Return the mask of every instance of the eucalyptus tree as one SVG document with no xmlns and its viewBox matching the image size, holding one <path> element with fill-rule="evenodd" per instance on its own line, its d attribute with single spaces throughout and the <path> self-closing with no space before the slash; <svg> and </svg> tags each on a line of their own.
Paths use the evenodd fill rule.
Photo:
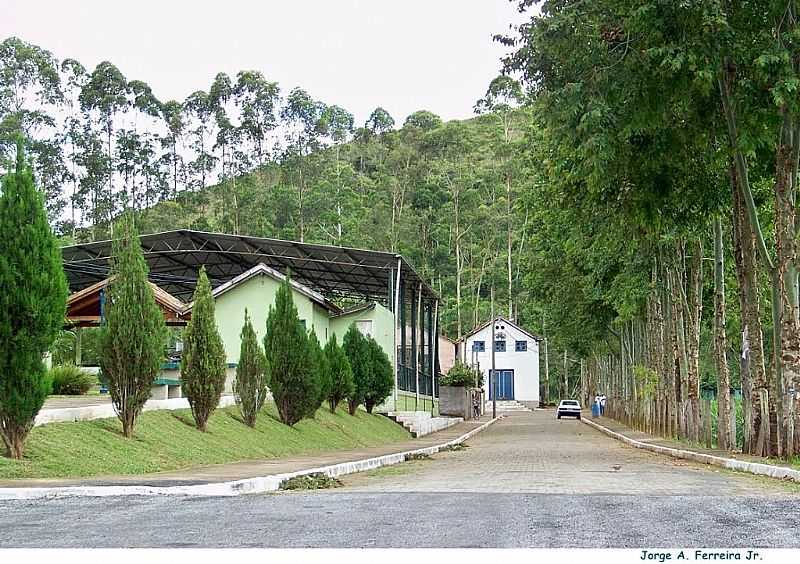
<svg viewBox="0 0 800 564">
<path fill-rule="evenodd" d="M 269 158 L 269 138 L 277 126 L 277 112 L 280 101 L 280 90 L 277 83 L 268 81 L 260 72 L 250 70 L 237 73 L 237 79 L 233 92 L 235 102 L 240 114 L 240 123 L 239 128 L 242 140 L 247 142 L 253 147 L 254 161 L 257 166 L 263 166 Z"/>
<path fill-rule="evenodd" d="M 365 124 L 365 128 L 375 135 L 379 135 L 393 129 L 395 125 L 395 122 L 391 115 L 382 107 L 377 107 L 370 115 Z"/>
<path fill-rule="evenodd" d="M 209 90 L 208 97 L 208 102 L 213 111 L 217 134 L 215 138 L 214 149 L 219 149 L 221 166 L 220 179 L 222 181 L 232 178 L 228 165 L 230 158 L 231 147 L 236 144 L 236 128 L 233 123 L 231 114 L 227 106 L 233 95 L 233 86 L 230 77 L 225 73 L 218 73 L 215 78 Z"/>
<path fill-rule="evenodd" d="M 335 217 L 332 222 L 334 226 L 334 232 L 330 234 L 334 244 L 338 245 L 342 244 L 345 216 L 343 209 L 346 201 L 352 202 L 353 198 L 349 197 L 352 191 L 343 181 L 343 170 L 341 154 L 343 144 L 347 142 L 354 129 L 354 117 L 351 113 L 337 105 L 330 105 L 325 108 L 320 117 L 322 124 L 320 128 L 325 131 L 326 135 L 333 143 L 332 152 L 334 158 L 333 169 L 333 197 Z M 318 195 L 325 201 L 330 201 L 330 194 L 323 193 Z M 322 204 L 321 209 L 327 210 L 330 206 Z"/>
<path fill-rule="evenodd" d="M 52 220 L 58 219 L 64 204 L 60 188 L 67 176 L 57 125 L 56 114 L 64 99 L 57 60 L 50 52 L 11 36 L 0 43 L 0 162 L 7 159 L 11 162 L 18 132 L 23 135 L 34 173 L 38 179 L 39 187 L 45 194 L 45 205 Z"/>
<path fill-rule="evenodd" d="M 448 250 L 455 259 L 455 279 L 457 330 L 458 339 L 463 335 L 462 305 L 463 301 L 462 284 L 466 262 L 467 238 L 471 230 L 481 227 L 471 221 L 472 214 L 478 203 L 474 167 L 462 156 L 470 152 L 470 143 L 474 141 L 468 137 L 466 129 L 459 122 L 452 122 L 430 133 L 428 141 L 432 149 L 439 157 L 427 177 L 424 192 L 420 191 L 416 199 L 415 206 L 423 214 L 420 226 L 423 250 L 427 251 L 426 264 L 434 262 L 433 257 L 438 244 L 436 226 L 441 223 L 436 219 L 443 214 L 449 217 L 448 234 L 444 240 L 449 241 Z"/>
<path fill-rule="evenodd" d="M 171 181 L 171 197 L 177 196 L 179 182 L 185 182 L 183 157 L 178 148 L 186 127 L 186 118 L 183 105 L 179 102 L 174 100 L 170 100 L 161 105 L 161 117 L 166 127 L 166 133 L 160 140 L 162 149 L 169 151 L 162 155 L 161 160 L 170 169 Z"/>
<path fill-rule="evenodd" d="M 406 128 L 417 128 L 424 131 L 429 131 L 441 125 L 442 121 L 438 115 L 426 110 L 419 110 L 409 115 L 405 121 L 403 127 Z"/>
<path fill-rule="evenodd" d="M 112 171 L 111 161 L 105 150 L 101 133 L 94 129 L 89 121 L 84 121 L 81 130 L 75 132 L 76 153 L 74 162 L 85 172 L 78 180 L 77 204 L 82 208 L 82 219 L 89 219 L 91 226 L 92 238 L 97 238 L 99 234 L 98 229 L 112 217 L 114 209 L 114 194 L 105 189 L 108 185 Z"/>
<path fill-rule="evenodd" d="M 83 86 L 79 98 L 81 108 L 102 130 L 106 137 L 106 164 L 109 168 L 105 175 L 107 195 L 105 199 L 114 201 L 114 175 L 113 171 L 116 163 L 114 154 L 113 143 L 115 127 L 115 119 L 129 107 L 128 95 L 130 91 L 127 81 L 118 68 L 107 60 L 98 64 L 96 68 L 92 71 L 87 82 Z M 110 222 L 113 207 L 105 219 Z"/>
<path fill-rule="evenodd" d="M 492 80 L 484 97 L 475 104 L 475 112 L 479 114 L 489 114 L 497 119 L 502 132 L 501 142 L 495 145 L 494 150 L 500 165 L 500 176 L 505 188 L 506 257 L 506 270 L 508 318 L 514 320 L 514 263 L 513 265 L 515 234 L 517 228 L 513 211 L 515 199 L 515 184 L 519 166 L 519 151 L 515 146 L 515 128 L 514 111 L 525 99 L 520 83 L 509 76 L 502 75 Z"/>
<path fill-rule="evenodd" d="M 289 93 L 281 110 L 280 115 L 287 130 L 284 161 L 290 163 L 295 177 L 292 182 L 295 193 L 295 222 L 299 241 L 304 241 L 309 230 L 308 219 L 308 199 L 310 187 L 308 183 L 309 154 L 321 147 L 321 135 L 324 131 L 323 114 L 325 110 L 325 104 L 314 100 L 306 91 L 300 88 L 295 88 Z"/>
<path fill-rule="evenodd" d="M 52 107 L 61 103 L 63 98 L 57 61 L 51 53 L 34 45 L 29 44 L 15 37 L 10 37 L 0 42 L 0 131 L 3 135 L 0 139 L 0 146 L 6 152 L 13 149 L 16 143 L 14 132 L 20 132 L 28 138 L 34 135 L 37 129 L 55 126 L 54 118 L 48 112 Z"/>
<path fill-rule="evenodd" d="M 194 160 L 189 163 L 190 183 L 194 188 L 203 189 L 207 187 L 210 175 L 216 164 L 217 159 L 209 150 L 208 143 L 212 140 L 213 121 L 215 114 L 213 99 L 205 91 L 196 91 L 189 96 L 184 103 L 186 114 L 192 121 L 190 127 L 190 133 L 192 137 L 191 147 L 195 155 Z"/>
<path fill-rule="evenodd" d="M 64 103 L 66 114 L 62 128 L 63 141 L 67 147 L 67 158 L 69 165 L 69 181 L 73 187 L 69 198 L 70 216 L 73 238 L 78 224 L 77 209 L 83 210 L 83 199 L 79 195 L 79 188 L 81 175 L 78 164 L 78 144 L 83 131 L 83 116 L 81 115 L 78 97 L 88 78 L 85 67 L 75 59 L 65 59 L 61 64 L 60 68 L 63 79 L 64 89 Z"/>
</svg>

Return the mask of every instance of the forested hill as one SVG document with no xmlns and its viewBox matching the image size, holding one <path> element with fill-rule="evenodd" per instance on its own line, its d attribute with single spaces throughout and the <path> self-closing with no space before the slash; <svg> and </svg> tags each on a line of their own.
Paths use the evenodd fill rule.
<svg viewBox="0 0 800 564">
<path fill-rule="evenodd" d="M 379 104 L 363 124 L 356 124 L 352 114 L 332 101 L 321 101 L 300 87 L 286 91 L 254 69 L 209 77 L 209 89 L 195 91 L 182 100 L 163 100 L 147 83 L 125 75 L 108 60 L 89 70 L 75 59 L 64 59 L 13 36 L 0 42 L 0 168 L 9 168 L 14 161 L 16 140 L 21 134 L 52 224 L 66 242 L 108 238 L 111 221 L 127 208 L 138 214 L 143 233 L 182 227 L 401 252 L 443 296 L 443 328 L 455 337 L 489 315 L 489 289 L 493 284 L 499 311 L 517 310 L 516 296 L 522 285 L 518 256 L 524 243 L 525 215 L 517 201 L 528 181 L 524 136 L 531 117 L 520 107 L 524 99 L 519 84 L 505 76 L 495 79 L 476 103 L 477 118 L 446 123 L 429 111 L 417 111 L 398 124 Z"/>
<path fill-rule="evenodd" d="M 267 164 L 252 172 L 230 178 L 208 188 L 181 192 L 139 212 L 139 224 L 143 233 L 182 228 L 260 236 L 398 252 L 406 256 L 443 297 L 443 322 L 449 335 L 457 336 L 460 309 L 462 333 L 489 314 L 490 285 L 495 284 L 498 309 L 507 312 L 509 224 L 510 220 L 512 292 L 518 293 L 521 273 L 517 258 L 523 243 L 521 228 L 526 219 L 513 200 L 526 179 L 519 156 L 509 163 L 504 152 L 517 149 L 505 146 L 506 125 L 512 145 L 522 139 L 528 118 L 521 110 L 507 116 L 491 113 L 468 120 L 443 123 L 430 112 L 418 112 L 400 129 L 376 133 L 363 129 L 355 139 L 302 156 Z M 94 228 L 77 233 L 78 238 L 106 238 L 106 229 Z M 519 170 L 511 182 L 511 206 L 506 176 L 509 165 Z"/>
</svg>

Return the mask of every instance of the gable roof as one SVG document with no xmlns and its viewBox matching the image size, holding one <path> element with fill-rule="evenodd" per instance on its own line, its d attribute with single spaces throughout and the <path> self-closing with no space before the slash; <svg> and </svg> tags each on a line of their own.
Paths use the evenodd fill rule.
<svg viewBox="0 0 800 564">
<path fill-rule="evenodd" d="M 479 325 L 463 336 L 459 342 L 466 341 L 468 338 L 481 331 L 492 323 L 500 322 L 501 321 L 513 327 L 536 341 L 542 341 L 542 338 L 533 334 L 516 324 L 503 317 L 499 316 L 493 320 L 489 320 Z"/>
<path fill-rule="evenodd" d="M 358 313 L 365 311 L 369 311 L 375 308 L 377 304 L 374 301 L 355 305 L 339 312 L 334 315 L 336 317 L 350 315 Z"/>
<path fill-rule="evenodd" d="M 288 278 L 278 271 L 269 267 L 262 263 L 260 263 L 211 291 L 214 299 L 257 276 L 267 276 L 281 283 Z M 335 314 L 341 312 L 340 308 L 321 294 L 303 285 L 296 281 L 289 278 L 290 285 L 294 290 Z M 193 307 L 194 303 L 193 301 L 185 306 L 185 311 L 190 311 Z"/>
<path fill-rule="evenodd" d="M 100 292 L 112 282 L 114 276 L 110 276 L 68 296 L 66 304 L 66 317 L 68 322 L 77 323 L 96 323 L 100 318 Z M 153 283 L 148 281 L 153 293 L 156 302 L 164 313 L 168 322 L 186 321 L 190 316 L 185 315 L 187 311 L 185 303 Z"/>
</svg>

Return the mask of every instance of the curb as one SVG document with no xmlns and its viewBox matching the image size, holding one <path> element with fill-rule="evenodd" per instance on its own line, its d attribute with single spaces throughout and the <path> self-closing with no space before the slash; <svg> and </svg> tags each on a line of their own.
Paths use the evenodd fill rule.
<svg viewBox="0 0 800 564">
<path fill-rule="evenodd" d="M 690 451 L 646 443 L 632 439 L 626 436 L 611 430 L 593 421 L 583 418 L 582 422 L 609 436 L 636 448 L 647 450 L 660 454 L 701 463 L 718 466 L 732 470 L 779 479 L 789 479 L 800 483 L 800 470 L 760 463 L 750 462 Z"/>
<path fill-rule="evenodd" d="M 9 500 L 25 500 L 62 497 L 154 496 L 161 495 L 201 496 L 235 496 L 247 494 L 276 492 L 283 481 L 292 478 L 317 473 L 323 473 L 331 477 L 335 477 L 374 469 L 403 462 L 410 456 L 421 454 L 432 455 L 449 446 L 463 443 L 504 417 L 501 415 L 450 441 L 438 445 L 365 459 L 287 473 L 223 482 L 184 486 L 166 486 L 162 487 L 138 485 L 126 486 L 83 486 L 0 488 L 0 501 Z"/>
<path fill-rule="evenodd" d="M 34 426 L 40 426 L 52 423 L 85 421 L 117 417 L 114 407 L 110 402 L 96 405 L 78 407 L 54 408 L 40 410 L 35 419 Z M 173 399 L 159 400 L 150 399 L 145 403 L 142 412 L 162 410 L 170 410 L 191 409 L 187 398 L 174 398 Z M 231 394 L 221 396 L 218 407 L 222 408 L 235 405 L 235 397 Z"/>
</svg>

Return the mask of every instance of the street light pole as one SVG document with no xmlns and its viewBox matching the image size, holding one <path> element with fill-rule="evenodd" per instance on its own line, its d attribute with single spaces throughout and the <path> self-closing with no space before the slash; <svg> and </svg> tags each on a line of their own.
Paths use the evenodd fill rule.
<svg viewBox="0 0 800 564">
<path fill-rule="evenodd" d="M 497 417 L 496 408 L 496 395 L 497 391 L 495 387 L 495 328 L 494 297 L 494 289 L 492 284 L 491 291 L 491 366 L 490 389 L 492 396 L 492 415 L 493 419 Z"/>
</svg>

